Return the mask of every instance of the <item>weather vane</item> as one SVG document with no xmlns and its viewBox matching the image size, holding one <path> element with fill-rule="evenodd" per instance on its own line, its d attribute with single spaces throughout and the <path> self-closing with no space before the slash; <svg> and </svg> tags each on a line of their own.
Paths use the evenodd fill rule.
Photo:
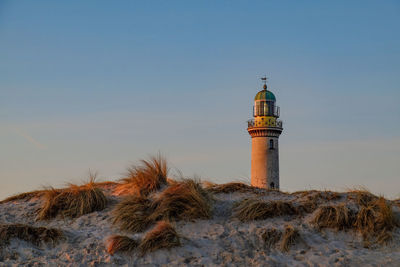
<svg viewBox="0 0 400 267">
<path fill-rule="evenodd" d="M 268 78 L 265 76 L 260 79 L 262 80 L 264 84 L 263 88 L 266 89 L 267 89 L 267 84 L 266 86 L 267 80 Z"/>
</svg>

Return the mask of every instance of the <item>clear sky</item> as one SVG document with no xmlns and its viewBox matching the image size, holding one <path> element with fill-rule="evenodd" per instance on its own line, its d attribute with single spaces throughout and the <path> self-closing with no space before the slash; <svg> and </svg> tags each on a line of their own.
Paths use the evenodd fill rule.
<svg viewBox="0 0 400 267">
<path fill-rule="evenodd" d="M 98 171 L 101 179 L 119 179 L 129 164 L 159 151 L 167 156 L 172 165 L 187 175 L 195 174 L 215 182 L 225 182 L 233 180 L 250 181 L 250 137 L 246 130 L 246 122 L 252 115 L 253 96 L 261 89 L 260 77 L 265 74 L 270 77 L 269 88 L 275 93 L 284 123 L 284 131 L 280 138 L 281 189 L 291 191 L 315 188 L 341 190 L 362 186 L 388 197 L 400 197 L 400 1 L 6 1 L 2 0 L 0 6 L 0 199 L 11 194 L 37 189 L 45 185 L 60 186 L 67 182 L 77 182 L 85 178 L 89 170 Z"/>
</svg>

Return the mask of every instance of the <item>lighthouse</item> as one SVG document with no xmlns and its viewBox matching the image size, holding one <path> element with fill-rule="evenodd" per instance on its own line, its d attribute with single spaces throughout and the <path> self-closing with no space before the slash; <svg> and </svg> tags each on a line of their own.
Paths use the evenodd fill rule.
<svg viewBox="0 0 400 267">
<path fill-rule="evenodd" d="M 280 113 L 280 109 L 276 104 L 276 100 L 275 96 L 267 87 L 267 77 L 261 78 L 263 82 L 263 89 L 257 93 L 254 100 L 253 115 L 253 119 L 249 120 L 247 129 L 252 141 L 251 160 L 251 185 L 257 187 L 271 189 L 279 189 L 279 137 L 282 132 L 282 121 L 278 120 Z"/>
</svg>

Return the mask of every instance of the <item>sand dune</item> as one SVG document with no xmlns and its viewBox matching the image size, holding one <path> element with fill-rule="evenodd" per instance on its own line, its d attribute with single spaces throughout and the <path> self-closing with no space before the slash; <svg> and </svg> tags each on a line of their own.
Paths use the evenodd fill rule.
<svg viewBox="0 0 400 267">
<path fill-rule="evenodd" d="M 41 196 L 28 199 L 13 200 L 0 204 L 0 224 L 24 224 L 37 227 L 43 226 L 62 230 L 64 238 L 55 244 L 45 243 L 39 245 L 13 237 L 9 243 L 2 242 L 0 246 L 0 266 L 22 265 L 37 266 L 43 265 L 60 266 L 66 265 L 75 266 L 109 266 L 114 265 L 137 266 L 342 266 L 400 266 L 400 231 L 398 227 L 391 231 L 392 240 L 385 245 L 367 244 L 361 234 L 352 229 L 345 230 L 319 229 L 313 222 L 320 206 L 344 203 L 351 208 L 356 206 L 356 200 L 348 193 L 331 193 L 312 191 L 289 194 L 276 191 L 247 191 L 228 193 L 212 193 L 212 218 L 171 222 L 180 237 L 180 246 L 167 249 L 160 249 L 141 256 L 139 251 L 108 253 L 106 247 L 108 238 L 113 235 L 124 235 L 135 240 L 141 240 L 148 230 L 138 233 L 123 232 L 112 224 L 112 211 L 124 196 L 113 195 L 116 184 L 105 184 L 101 187 L 109 200 L 106 208 L 100 211 L 94 211 L 76 218 L 58 217 L 48 220 L 37 221 L 36 217 L 43 200 Z M 290 215 L 270 216 L 265 219 L 241 221 L 233 216 L 235 203 L 247 198 L 255 198 L 266 202 L 281 201 L 291 203 L 297 211 Z M 297 230 L 297 236 L 289 243 L 287 252 L 282 249 L 283 236 L 288 225 Z M 394 216 L 400 218 L 400 207 L 393 205 Z M 316 203 L 316 207 L 305 207 L 311 200 Z"/>
</svg>

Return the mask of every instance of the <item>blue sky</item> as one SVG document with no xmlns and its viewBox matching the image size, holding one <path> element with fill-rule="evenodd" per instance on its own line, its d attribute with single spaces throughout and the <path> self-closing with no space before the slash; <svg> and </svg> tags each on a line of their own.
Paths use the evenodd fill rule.
<svg viewBox="0 0 400 267">
<path fill-rule="evenodd" d="M 253 97 L 261 87 L 259 78 L 265 74 L 270 77 L 269 88 L 275 93 L 284 123 L 284 132 L 280 139 L 281 189 L 290 191 L 314 188 L 341 190 L 361 186 L 388 197 L 400 197 L 400 28 L 400 5 L 398 1 L 92 1 L 0 1 L 0 157 L 1 197 L 47 185 L 60 186 L 66 182 L 83 180 L 90 169 L 97 170 L 102 179 L 119 179 L 129 164 L 159 151 L 166 155 L 173 166 L 180 169 L 187 175 L 198 174 L 204 179 L 220 182 L 235 180 L 250 181 L 250 138 L 246 130 L 246 120 L 250 118 Z"/>
</svg>

